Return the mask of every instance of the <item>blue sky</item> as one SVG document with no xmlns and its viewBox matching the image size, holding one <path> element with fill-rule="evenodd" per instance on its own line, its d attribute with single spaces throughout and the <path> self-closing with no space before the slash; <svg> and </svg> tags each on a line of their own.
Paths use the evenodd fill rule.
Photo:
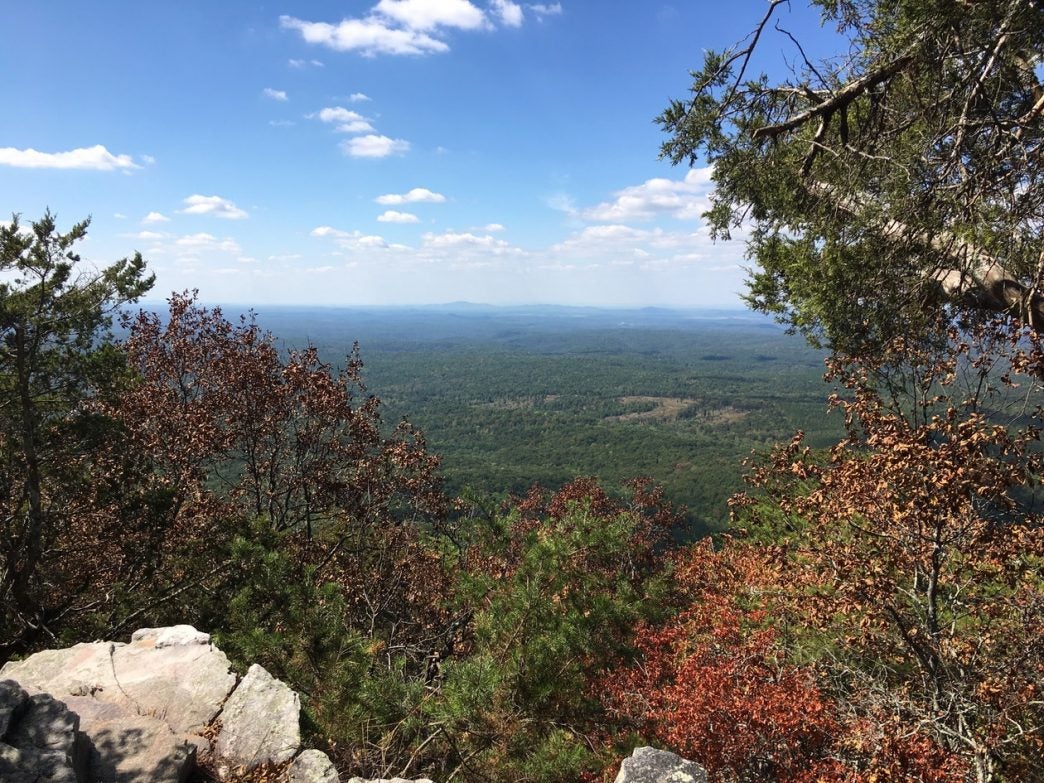
<svg viewBox="0 0 1044 783">
<path fill-rule="evenodd" d="M 750 31 L 766 7 L 765 0 L 672 3 L 580 0 L 526 4 L 500 0 L 373 0 L 369 2 L 147 2 L 52 0 L 8 5 L 0 35 L 0 70 L 5 76 L 5 110 L 0 116 L 0 214 L 36 218 L 49 206 L 64 227 L 90 214 L 90 235 L 80 252 L 99 265 L 140 250 L 157 276 L 156 299 L 174 290 L 198 288 L 203 301 L 250 304 L 419 304 L 455 301 L 633 306 L 737 306 L 744 276 L 741 242 L 711 244 L 700 218 L 711 188 L 708 169 L 680 169 L 657 159 L 662 133 L 652 120 L 672 97 L 684 97 L 704 49 L 725 47 Z M 794 32 L 815 28 L 815 17 L 798 3 L 779 17 Z M 786 45 L 778 34 L 766 51 L 779 53 Z"/>
</svg>

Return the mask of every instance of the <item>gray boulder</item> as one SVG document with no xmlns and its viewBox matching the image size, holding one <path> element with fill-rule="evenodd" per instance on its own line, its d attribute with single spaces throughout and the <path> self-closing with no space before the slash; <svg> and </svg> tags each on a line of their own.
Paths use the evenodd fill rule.
<svg viewBox="0 0 1044 783">
<path fill-rule="evenodd" d="M 318 750 L 305 750 L 296 757 L 290 766 L 288 772 L 288 783 L 339 783 L 339 776 L 334 766 L 326 754 Z"/>
<path fill-rule="evenodd" d="M 299 696 L 259 666 L 252 666 L 237 687 L 227 656 L 210 644 L 210 636 L 186 625 L 143 629 L 134 633 L 130 643 L 98 642 L 37 653 L 22 661 L 6 663 L 0 671 L 0 783 L 185 783 L 193 773 L 197 756 L 205 756 L 220 776 L 269 764 L 279 767 L 281 783 L 339 783 L 338 773 L 326 755 L 313 749 L 300 753 Z M 211 743 L 214 720 L 220 716 L 220 729 Z"/>
<path fill-rule="evenodd" d="M 65 733 L 81 737 L 73 752 L 48 749 L 27 750 L 23 734 L 39 724 L 31 709 L 4 741 L 22 754 L 17 760 L 8 752 L 8 768 L 30 769 L 33 764 L 54 761 L 69 754 L 77 774 L 68 780 L 96 783 L 182 783 L 193 770 L 197 746 L 182 735 L 200 732 L 214 719 L 236 682 L 226 655 L 209 644 L 209 636 L 184 625 L 167 629 L 144 629 L 135 633 L 130 644 L 99 642 L 58 650 L 43 651 L 18 662 L 7 662 L 0 674 L 24 691 L 39 692 L 62 707 L 72 728 Z M 12 720 L 16 691 L 9 685 L 0 688 L 0 723 Z M 13 773 L 0 774 L 5 783 Z"/>
<path fill-rule="evenodd" d="M 64 699 L 69 708 L 79 715 L 81 729 L 87 738 L 89 747 L 88 780 L 97 783 L 184 783 L 195 767 L 196 747 L 174 733 L 169 725 L 157 717 L 132 713 L 120 704 L 108 703 L 89 697 L 70 696 Z"/>
<path fill-rule="evenodd" d="M 176 733 L 199 732 L 217 715 L 222 703 L 235 684 L 230 663 L 224 653 L 209 645 L 209 637 L 188 626 L 176 626 L 172 629 L 145 629 L 136 633 L 131 644 L 104 642 L 76 645 L 68 649 L 43 651 L 19 662 L 8 662 L 0 671 L 0 677 L 15 680 L 20 684 L 61 698 L 65 696 L 89 696 L 103 702 L 121 705 L 131 714 L 147 715 L 165 720 Z"/>
<path fill-rule="evenodd" d="M 4 690 L 8 713 L 5 732 L 0 743 L 0 779 L 7 783 L 45 783 L 75 783 L 84 778 L 87 748 L 79 731 L 79 718 L 61 702 L 46 694 L 38 693 L 30 696 L 25 690 L 5 685 Z"/>
<path fill-rule="evenodd" d="M 254 664 L 227 700 L 220 715 L 221 727 L 214 749 L 218 762 L 218 772 L 224 777 L 235 768 L 242 767 L 250 769 L 266 763 L 280 764 L 293 758 L 298 751 L 301 743 L 299 722 L 300 702 L 298 695 L 284 683 L 274 678 L 260 665 Z"/>
<path fill-rule="evenodd" d="M 633 751 L 632 755 L 623 762 L 614 783 L 707 783 L 708 779 L 706 771 L 698 764 L 684 759 L 673 753 L 648 747 L 639 747 Z"/>
<path fill-rule="evenodd" d="M 0 738 L 5 737 L 11 727 L 20 717 L 28 707 L 28 693 L 13 680 L 0 680 Z"/>
</svg>

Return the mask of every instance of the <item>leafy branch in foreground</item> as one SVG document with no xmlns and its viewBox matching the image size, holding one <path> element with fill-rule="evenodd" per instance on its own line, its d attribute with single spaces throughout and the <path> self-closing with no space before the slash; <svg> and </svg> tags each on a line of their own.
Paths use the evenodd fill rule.
<svg viewBox="0 0 1044 783">
<path fill-rule="evenodd" d="M 1044 38 L 1044 20 L 1036 3 L 1019 0 L 996 2 L 816 0 L 825 25 L 835 26 L 846 46 L 837 56 L 816 63 L 808 58 L 795 37 L 775 24 L 796 51 L 791 77 L 780 80 L 748 75 L 773 21 L 789 3 L 775 0 L 745 45 L 707 54 L 686 101 L 674 101 L 658 119 L 670 137 L 661 150 L 665 157 L 694 164 L 702 154 L 714 168 L 715 193 L 709 216 L 714 233 L 720 237 L 741 226 L 750 229 L 749 253 L 758 266 L 751 275 L 749 302 L 808 334 L 850 353 L 879 346 L 895 335 L 923 333 L 934 327 L 939 307 L 955 307 L 969 313 L 1006 313 L 1031 326 L 1044 325 L 1044 246 L 1041 239 L 1044 192 L 1041 181 L 1041 144 L 1044 133 L 1044 92 L 1037 75 Z"/>
</svg>

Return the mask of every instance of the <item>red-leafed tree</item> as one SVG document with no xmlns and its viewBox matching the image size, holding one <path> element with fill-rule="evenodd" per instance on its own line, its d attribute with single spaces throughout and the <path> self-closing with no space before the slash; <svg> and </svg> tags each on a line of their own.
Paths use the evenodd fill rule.
<svg viewBox="0 0 1044 783">
<path fill-rule="evenodd" d="M 396 628 L 417 627 L 425 623 L 423 591 L 408 578 L 406 562 L 417 555 L 417 538 L 424 526 L 440 522 L 446 510 L 435 458 L 426 451 L 422 435 L 404 422 L 388 438 L 382 431 L 377 398 L 365 395 L 360 376 L 361 362 L 354 352 L 339 373 L 321 361 L 313 347 L 282 355 L 273 338 L 245 316 L 234 325 L 217 309 L 202 308 L 187 294 L 175 294 L 166 317 L 143 311 L 127 320 L 128 335 L 122 347 L 137 378 L 117 398 L 95 401 L 95 412 L 119 423 L 123 434 L 120 450 L 146 462 L 150 493 L 165 498 L 163 524 L 149 551 L 164 565 L 165 585 L 153 602 L 123 618 L 126 623 L 204 581 L 221 585 L 233 563 L 228 554 L 232 539 L 258 523 L 277 536 L 281 547 L 303 569 L 319 569 L 309 578 L 336 581 L 351 598 L 353 623 L 372 627 L 396 616 Z"/>
<path fill-rule="evenodd" d="M 774 578 L 760 552 L 731 545 L 717 553 L 708 541 L 675 556 L 673 574 L 683 611 L 662 626 L 642 625 L 636 631 L 639 665 L 606 678 L 606 700 L 616 714 L 633 722 L 636 729 L 702 764 L 720 780 L 793 780 L 829 747 L 838 722 L 832 705 L 817 686 L 813 670 L 788 664 L 777 630 L 766 613 L 768 602 L 760 598 Z"/>
<path fill-rule="evenodd" d="M 778 783 L 872 783 L 915 780 L 925 783 L 962 783 L 969 765 L 912 724 L 894 722 L 885 710 L 857 715 L 833 690 L 830 667 L 814 660 L 799 642 L 808 640 L 807 633 L 791 624 L 800 618 L 789 607 L 791 584 L 782 549 L 728 540 L 719 551 L 708 542 L 691 547 L 674 557 L 673 568 L 677 601 L 685 608 L 663 625 L 640 624 L 635 634 L 639 658 L 635 666 L 606 676 L 601 692 L 611 715 L 636 732 L 703 764 L 718 783 L 774 781 Z"/>
<path fill-rule="evenodd" d="M 964 760 L 976 781 L 1035 779 L 1044 774 L 1040 751 L 1044 738 L 1044 579 L 1044 525 L 1036 508 L 1042 462 L 1038 439 L 1039 411 L 1002 407 L 1005 392 L 1031 401 L 1044 358 L 1037 335 L 1000 320 L 962 330 L 952 327 L 947 348 L 940 353 L 914 352 L 908 344 L 894 347 L 907 358 L 908 381 L 919 391 L 916 407 L 897 407 L 873 382 L 889 355 L 859 362 L 835 360 L 832 371 L 845 390 L 832 401 L 848 418 L 851 434 L 823 460 L 792 441 L 750 477 L 769 501 L 742 500 L 744 524 L 782 549 L 783 613 L 798 620 L 817 645 L 835 697 L 856 722 L 886 718 L 908 734 L 917 733 Z M 958 391 L 970 377 L 972 394 Z"/>
<path fill-rule="evenodd" d="M 219 309 L 201 308 L 186 294 L 172 296 L 168 319 L 143 311 L 128 323 L 130 333 L 124 347 L 141 380 L 108 412 L 127 423 L 141 449 L 154 458 L 161 473 L 178 492 L 182 503 L 220 503 L 236 511 L 265 519 L 276 531 L 293 530 L 311 534 L 317 524 L 332 524 L 336 518 L 401 520 L 404 514 L 441 514 L 443 501 L 434 472 L 438 460 L 426 453 L 420 433 L 403 423 L 389 439 L 381 433 L 378 398 L 364 395 L 358 352 L 349 356 L 343 369 L 335 374 L 312 347 L 290 352 L 284 361 L 272 337 L 246 317 L 237 326 L 226 320 Z"/>
</svg>

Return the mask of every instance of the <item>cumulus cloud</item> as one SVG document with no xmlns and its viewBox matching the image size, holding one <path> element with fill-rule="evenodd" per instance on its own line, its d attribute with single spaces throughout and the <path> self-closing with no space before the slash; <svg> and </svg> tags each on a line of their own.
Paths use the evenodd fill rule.
<svg viewBox="0 0 1044 783">
<path fill-rule="evenodd" d="M 507 27 L 520 27 L 525 19 L 522 6 L 513 0 L 489 0 L 489 13 L 469 0 L 379 0 L 366 16 L 344 19 L 336 24 L 303 20 L 287 15 L 280 17 L 281 28 L 298 32 L 306 42 L 324 46 L 339 51 L 354 51 L 369 57 L 382 54 L 403 55 L 423 55 L 445 52 L 450 48 L 445 39 L 447 31 L 458 30 L 469 31 L 494 29 L 494 22 Z M 538 4 L 530 7 L 538 18 L 561 13 L 561 6 L 557 3 L 553 5 Z"/>
<path fill-rule="evenodd" d="M 526 6 L 541 20 L 547 16 L 561 15 L 563 11 L 561 3 L 557 2 L 553 4 L 530 4 Z"/>
<path fill-rule="evenodd" d="M 328 226 L 318 226 L 310 232 L 312 237 L 335 239 L 340 247 L 350 251 L 379 250 L 394 250 L 409 249 L 402 245 L 388 243 L 384 238 L 378 235 L 368 235 L 358 230 L 347 231 Z"/>
<path fill-rule="evenodd" d="M 266 87 L 261 91 L 264 96 L 277 101 L 284 102 L 288 100 L 288 94 L 284 91 Z"/>
<path fill-rule="evenodd" d="M 146 241 L 154 241 L 162 239 L 167 235 L 159 232 L 149 231 L 141 231 L 130 236 L 134 238 Z"/>
<path fill-rule="evenodd" d="M 338 51 L 357 51 L 366 56 L 374 56 L 378 54 L 419 55 L 449 51 L 449 45 L 427 34 L 413 29 L 399 29 L 390 27 L 382 20 L 373 18 L 361 19 L 345 19 L 336 25 L 320 22 L 310 22 L 283 15 L 279 20 L 283 28 L 298 31 L 306 42 L 325 46 Z"/>
<path fill-rule="evenodd" d="M 234 220 L 247 218 L 248 214 L 229 200 L 216 195 L 208 196 L 195 194 L 184 199 L 185 208 L 179 211 L 185 214 L 202 215 L 210 215 L 221 218 Z"/>
<path fill-rule="evenodd" d="M 351 103 L 367 102 L 372 100 L 369 96 L 364 93 L 360 92 L 356 92 L 351 94 L 348 99 Z"/>
<path fill-rule="evenodd" d="M 467 232 L 460 233 L 449 231 L 440 234 L 430 233 L 425 233 L 422 238 L 426 246 L 440 248 L 463 246 L 504 249 L 508 247 L 508 242 L 500 240 L 488 234 L 480 236 Z"/>
<path fill-rule="evenodd" d="M 142 225 L 147 225 L 161 223 L 170 221 L 170 218 L 157 211 L 150 211 L 141 221 Z"/>
<path fill-rule="evenodd" d="M 402 155 L 409 151 L 410 145 L 408 141 L 400 139 L 393 139 L 383 135 L 369 134 L 344 141 L 341 145 L 342 151 L 351 157 L 374 158 L 382 158 L 394 155 Z"/>
<path fill-rule="evenodd" d="M 432 191 L 426 188 L 417 187 L 410 190 L 406 193 L 402 194 L 386 194 L 379 196 L 375 199 L 376 203 L 383 205 L 399 205 L 409 203 L 418 203 L 422 202 L 433 203 L 443 203 L 447 200 L 443 194 Z"/>
<path fill-rule="evenodd" d="M 493 11 L 505 26 L 514 27 L 520 27 L 523 22 L 523 12 L 521 6 L 510 0 L 491 0 L 490 4 Z"/>
<path fill-rule="evenodd" d="M 374 130 L 368 119 L 356 112 L 339 106 L 324 108 L 314 116 L 326 123 L 337 123 L 336 131 L 346 133 L 366 133 Z"/>
<path fill-rule="evenodd" d="M 242 251 L 237 242 L 232 238 L 219 239 L 208 233 L 201 232 L 195 234 L 185 235 L 178 238 L 174 243 L 177 248 L 189 250 L 201 250 L 210 252 L 217 251 L 241 255 Z"/>
<path fill-rule="evenodd" d="M 388 210 L 377 217 L 378 222 L 406 224 L 418 223 L 419 219 L 415 214 L 393 210 Z"/>
<path fill-rule="evenodd" d="M 480 230 L 490 233 L 504 231 L 505 227 L 501 224 L 497 223 L 489 223 L 482 227 Z"/>
<path fill-rule="evenodd" d="M 141 168 L 133 160 L 131 156 L 125 154 L 115 155 L 111 153 L 102 145 L 95 145 L 91 147 L 79 148 L 65 152 L 45 153 L 31 148 L 21 149 L 10 147 L 0 148 L 0 164 L 20 168 L 35 168 L 108 171 L 113 170 L 128 170 Z"/>
<path fill-rule="evenodd" d="M 449 27 L 463 29 L 479 29 L 487 26 L 488 22 L 484 12 L 467 0 L 380 0 L 373 10 L 376 14 L 396 21 L 408 29 L 426 31 L 441 27 Z"/>
<path fill-rule="evenodd" d="M 648 220 L 665 215 L 684 220 L 696 219 L 709 208 L 713 186 L 710 167 L 690 170 L 682 181 L 663 178 L 650 179 L 640 185 L 628 187 L 614 193 L 615 199 L 584 210 L 580 214 L 587 220 L 602 222 L 627 222 Z"/>
</svg>

